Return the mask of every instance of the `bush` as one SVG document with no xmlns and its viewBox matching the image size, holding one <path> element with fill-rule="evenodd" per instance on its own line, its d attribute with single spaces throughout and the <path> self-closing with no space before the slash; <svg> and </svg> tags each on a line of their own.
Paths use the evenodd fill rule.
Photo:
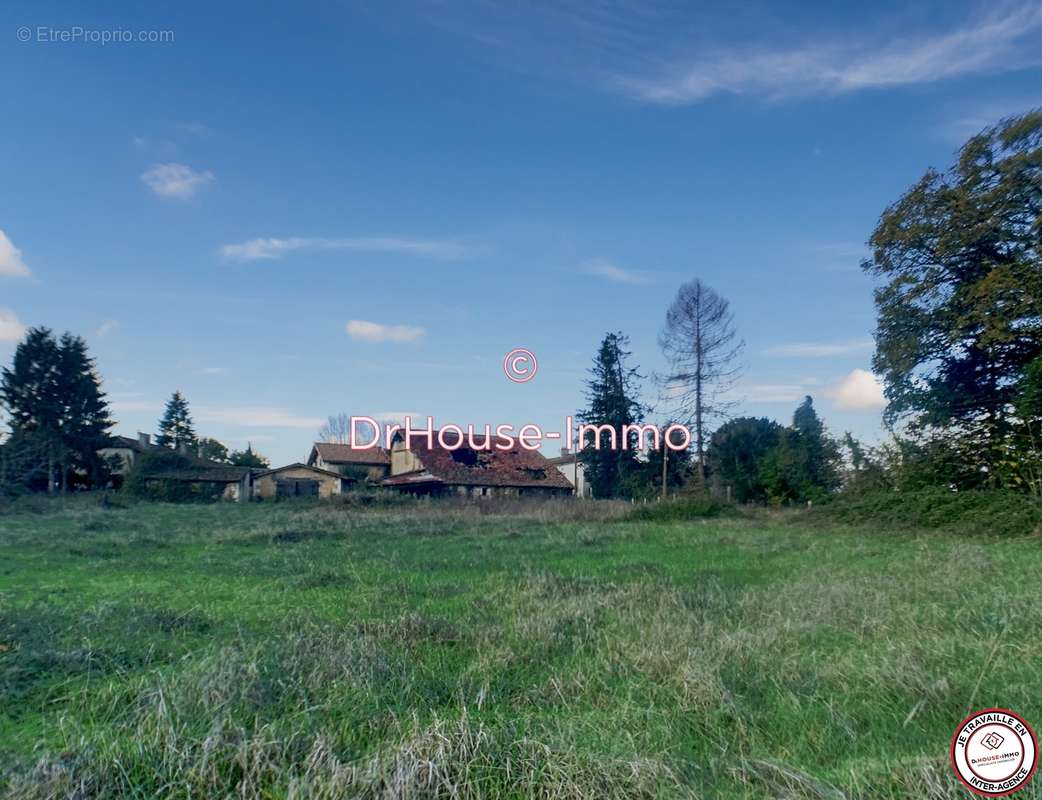
<svg viewBox="0 0 1042 800">
<path fill-rule="evenodd" d="M 916 529 L 942 530 L 962 534 L 983 533 L 1004 536 L 1028 535 L 1039 530 L 1042 525 L 1042 500 L 1025 494 L 999 490 L 976 490 L 956 491 L 940 488 L 929 488 L 910 491 L 882 490 L 842 493 L 829 502 L 813 509 L 810 515 L 829 521 L 853 524 L 869 524 L 901 530 Z"/>
<path fill-rule="evenodd" d="M 712 518 L 735 513 L 735 506 L 705 494 L 693 494 L 674 499 L 639 505 L 626 517 L 630 520 L 656 522 L 679 521 L 698 518 Z"/>
</svg>

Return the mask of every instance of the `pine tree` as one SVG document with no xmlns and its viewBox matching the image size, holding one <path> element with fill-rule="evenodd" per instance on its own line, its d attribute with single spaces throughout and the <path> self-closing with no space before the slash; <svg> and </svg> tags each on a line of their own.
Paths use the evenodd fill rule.
<svg viewBox="0 0 1042 800">
<path fill-rule="evenodd" d="M 164 414 L 159 423 L 159 430 L 156 442 L 161 446 L 177 449 L 184 447 L 193 447 L 197 441 L 187 401 L 180 391 L 175 391 L 166 404 Z"/>
<path fill-rule="evenodd" d="M 45 471 L 48 491 L 53 491 L 59 478 L 61 487 L 66 489 L 71 470 L 82 469 L 93 483 L 103 481 L 104 466 L 96 451 L 105 444 L 112 422 L 93 362 L 82 339 L 66 332 L 58 342 L 48 328 L 29 329 L 24 341 L 18 345 L 11 368 L 4 368 L 0 388 L 0 400 L 7 412 L 12 435 L 24 443 L 32 442 L 32 448 L 46 464 Z"/>
<path fill-rule="evenodd" d="M 578 413 L 580 422 L 590 425 L 607 425 L 614 429 L 616 446 L 612 448 L 608 434 L 600 435 L 601 449 L 594 448 L 594 436 L 588 432 L 580 444 L 582 450 L 580 456 L 595 497 L 615 497 L 626 494 L 639 470 L 639 464 L 636 458 L 637 433 L 630 433 L 623 448 L 622 432 L 623 426 L 641 423 L 645 409 L 637 399 L 639 375 L 636 368 L 627 367 L 626 361 L 631 354 L 625 348 L 630 341 L 622 333 L 608 333 L 601 343 L 587 382 L 588 408 Z"/>
<path fill-rule="evenodd" d="M 66 332 L 60 340 L 59 382 L 63 404 L 62 440 L 63 444 L 62 481 L 63 491 L 67 486 L 70 470 L 76 468 L 83 470 L 92 484 L 101 484 L 107 476 L 106 465 L 96 452 L 104 446 L 108 438 L 108 432 L 114 423 L 110 417 L 108 407 L 93 360 L 89 356 L 84 339 Z"/>
</svg>

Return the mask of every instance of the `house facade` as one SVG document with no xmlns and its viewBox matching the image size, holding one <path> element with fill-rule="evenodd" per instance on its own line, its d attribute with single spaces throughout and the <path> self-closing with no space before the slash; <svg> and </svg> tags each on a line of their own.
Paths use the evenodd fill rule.
<svg viewBox="0 0 1042 800">
<path fill-rule="evenodd" d="M 573 494 L 573 488 L 565 476 L 539 452 L 525 449 L 516 442 L 510 450 L 495 449 L 496 441 L 483 436 L 461 437 L 454 431 L 446 431 L 444 437 L 445 447 L 440 443 L 438 434 L 413 436 L 407 446 L 405 434 L 399 430 L 393 438 L 390 455 L 390 474 L 381 485 L 414 494 L 474 497 L 533 496 L 564 496 Z"/>
<path fill-rule="evenodd" d="M 577 458 L 577 454 L 567 448 L 562 448 L 560 456 L 551 458 L 547 461 L 564 475 L 574 488 L 576 496 L 583 497 L 592 497 L 592 491 L 585 478 L 585 470 L 583 462 Z"/>
<path fill-rule="evenodd" d="M 313 497 L 330 498 L 338 495 L 355 480 L 333 471 L 300 463 L 285 466 L 260 472 L 254 475 L 253 496 L 260 499 L 275 499 L 295 497 Z"/>
<path fill-rule="evenodd" d="M 390 456 L 385 449 L 376 447 L 369 449 L 358 449 L 346 444 L 321 442 L 314 444 L 308 458 L 307 465 L 356 479 L 371 482 L 379 482 L 390 474 Z"/>
<path fill-rule="evenodd" d="M 150 434 L 138 432 L 137 438 L 122 436 L 111 436 L 108 446 L 101 448 L 97 451 L 98 455 L 104 458 L 118 457 L 120 461 L 120 466 L 112 471 L 116 474 L 121 476 L 129 472 L 139 454 L 154 450 L 165 450 L 158 445 L 152 444 Z"/>
</svg>

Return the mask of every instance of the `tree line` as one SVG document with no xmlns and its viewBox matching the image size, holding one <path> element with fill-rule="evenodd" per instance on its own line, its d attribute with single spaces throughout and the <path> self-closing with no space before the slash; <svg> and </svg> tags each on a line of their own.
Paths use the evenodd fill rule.
<svg viewBox="0 0 1042 800">
<path fill-rule="evenodd" d="M 622 429 L 656 416 L 664 429 L 674 422 L 690 426 L 693 443 L 684 452 L 638 452 L 634 432 L 628 448 L 595 450 L 587 439 L 579 454 L 596 497 L 663 495 L 672 490 L 729 492 L 737 501 L 792 503 L 824 497 L 841 486 L 895 489 L 940 486 L 955 490 L 990 488 L 1042 494 L 1042 109 L 1002 121 L 968 140 L 947 172 L 930 169 L 882 214 L 869 240 L 871 255 L 861 267 L 873 281 L 877 319 L 873 368 L 885 384 L 887 441 L 867 448 L 848 434 L 839 442 L 829 434 L 808 396 L 786 425 L 750 417 L 730 418 L 743 343 L 737 335 L 729 303 L 698 279 L 684 284 L 666 313 L 659 341 L 667 369 L 652 378 L 659 398 L 651 405 L 641 402 L 644 377 L 630 361 L 629 340 L 622 332 L 608 332 L 599 345 L 586 386 L 586 407 L 577 415 L 580 422 Z M 112 468 L 97 452 L 108 443 L 113 422 L 95 365 L 82 338 L 66 333 L 57 339 L 47 328 L 31 328 L 0 379 L 0 407 L 9 429 L 0 442 L 0 489 L 27 488 L 61 491 L 74 485 L 103 486 L 110 480 Z M 157 443 L 170 449 L 187 448 L 212 460 L 253 466 L 267 462 L 252 451 L 230 451 L 214 438 L 197 438 L 186 399 L 175 391 L 160 422 Z M 342 438 L 336 418 L 322 437 Z"/>
<path fill-rule="evenodd" d="M 838 488 L 895 490 L 937 487 L 958 490 L 990 488 L 1042 494 L 1042 109 L 992 125 L 965 143 L 949 171 L 930 170 L 883 213 L 870 238 L 871 255 L 861 267 L 875 281 L 874 298 L 877 315 L 873 369 L 884 383 L 886 440 L 868 448 L 847 434 L 839 442 L 828 434 L 808 396 L 785 427 L 764 418 L 728 419 L 740 348 L 728 303 L 698 279 L 682 286 L 667 314 L 659 343 L 670 368 L 658 381 L 666 418 L 691 425 L 694 451 L 668 469 L 665 455 L 593 451 L 588 441 L 581 455 L 596 496 L 632 496 L 681 485 L 697 491 L 725 487 L 740 501 L 795 502 L 823 497 Z M 587 385 L 587 406 L 578 417 L 586 423 L 622 425 L 641 421 L 653 410 L 640 403 L 639 371 L 629 365 L 628 338 L 616 331 L 602 340 Z M 656 457 L 663 462 L 662 479 L 650 467 Z"/>
<path fill-rule="evenodd" d="M 0 410 L 7 430 L 0 434 L 0 494 L 15 494 L 26 491 L 64 492 L 74 489 L 111 486 L 122 465 L 112 458 L 107 458 L 100 452 L 114 443 L 110 432 L 114 423 L 100 377 L 83 338 L 68 332 L 59 337 L 46 327 L 31 327 L 16 348 L 11 364 L 0 372 Z M 222 463 L 261 467 L 269 463 L 249 446 L 244 451 L 231 451 L 214 438 L 197 438 L 188 405 L 181 392 L 174 392 L 159 423 L 156 444 L 165 448 Z"/>
</svg>

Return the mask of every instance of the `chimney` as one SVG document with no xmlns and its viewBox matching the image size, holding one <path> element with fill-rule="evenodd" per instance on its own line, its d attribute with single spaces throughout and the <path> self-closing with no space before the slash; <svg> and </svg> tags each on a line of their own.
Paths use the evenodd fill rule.
<svg viewBox="0 0 1042 800">
<path fill-rule="evenodd" d="M 146 433 L 138 432 L 137 436 L 139 445 L 144 448 L 149 448 L 151 444 L 150 441 L 150 434 Z"/>
<path fill-rule="evenodd" d="M 561 453 L 560 453 L 562 457 L 570 455 L 570 451 L 569 447 L 565 446 L 561 448 Z"/>
</svg>

